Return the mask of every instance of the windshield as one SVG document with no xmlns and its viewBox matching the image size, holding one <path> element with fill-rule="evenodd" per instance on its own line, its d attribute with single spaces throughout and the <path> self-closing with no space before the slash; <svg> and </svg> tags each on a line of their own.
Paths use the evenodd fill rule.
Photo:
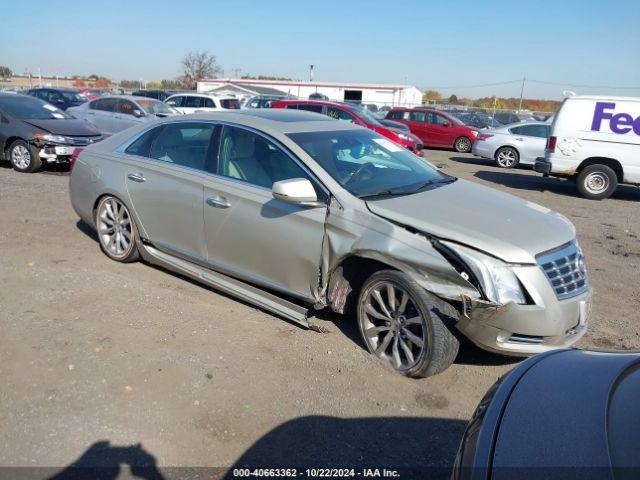
<svg viewBox="0 0 640 480">
<path fill-rule="evenodd" d="M 420 159 L 409 151 L 372 131 L 358 130 L 292 133 L 287 135 L 303 149 L 338 182 L 352 194 L 361 198 L 369 197 L 412 194 L 429 186 L 454 181 L 454 177 L 443 174 Z"/>
<path fill-rule="evenodd" d="M 361 117 L 365 119 L 366 122 L 375 126 L 384 127 L 379 121 L 369 110 L 358 105 L 348 104 L 350 109 Z"/>
<path fill-rule="evenodd" d="M 165 104 L 157 100 L 148 98 L 140 98 L 135 100 L 145 111 L 150 114 L 163 115 L 169 115 L 174 113 L 175 111 Z"/>
<path fill-rule="evenodd" d="M 70 119 L 72 117 L 61 110 L 43 101 L 33 97 L 17 94 L 19 95 L 4 96 L 0 97 L 0 108 L 15 118 L 27 120 L 32 119 Z"/>
<path fill-rule="evenodd" d="M 85 101 L 85 100 L 78 92 L 70 91 L 60 91 L 61 95 L 62 94 L 66 101 L 74 103 L 81 103 Z"/>
</svg>

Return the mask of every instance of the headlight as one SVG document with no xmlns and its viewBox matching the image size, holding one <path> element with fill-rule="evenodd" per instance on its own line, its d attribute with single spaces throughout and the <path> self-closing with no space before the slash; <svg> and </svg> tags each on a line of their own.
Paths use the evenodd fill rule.
<svg viewBox="0 0 640 480">
<path fill-rule="evenodd" d="M 527 301 L 518 279 L 509 265 L 499 260 L 469 248 L 448 242 L 441 242 L 444 244 L 458 255 L 470 269 L 480 283 L 484 293 L 489 300 L 497 303 L 504 304 L 512 301 L 518 304 L 526 304 Z"/>
<path fill-rule="evenodd" d="M 56 143 L 69 143 L 69 141 L 67 137 L 59 135 L 49 134 L 36 134 L 34 138 L 44 141 Z"/>
</svg>

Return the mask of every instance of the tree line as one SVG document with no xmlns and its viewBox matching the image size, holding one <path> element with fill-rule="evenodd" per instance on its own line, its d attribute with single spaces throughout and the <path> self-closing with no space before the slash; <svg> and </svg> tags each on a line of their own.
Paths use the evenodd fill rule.
<svg viewBox="0 0 640 480">
<path fill-rule="evenodd" d="M 462 104 L 467 106 L 488 109 L 504 109 L 515 110 L 519 108 L 520 102 L 519 98 L 512 97 L 508 98 L 498 97 L 485 97 L 477 99 L 461 98 L 454 94 L 448 97 L 443 97 L 437 90 L 427 90 L 423 96 L 423 103 L 449 103 Z M 551 112 L 555 111 L 559 108 L 560 102 L 552 100 L 532 99 L 526 99 L 522 98 L 522 108 L 528 110 L 546 112 Z"/>
</svg>

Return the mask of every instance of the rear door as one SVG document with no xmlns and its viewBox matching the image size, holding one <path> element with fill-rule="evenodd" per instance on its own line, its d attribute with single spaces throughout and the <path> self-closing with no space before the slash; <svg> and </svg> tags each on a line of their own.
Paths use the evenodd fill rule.
<svg viewBox="0 0 640 480">
<path fill-rule="evenodd" d="M 515 138 L 515 143 L 520 151 L 520 160 L 522 163 L 531 164 L 535 163 L 535 158 L 544 156 L 547 140 L 549 133 L 549 125 L 543 124 L 530 124 L 517 127 L 518 131 Z"/>
<path fill-rule="evenodd" d="M 105 135 L 109 136 L 115 133 L 115 122 L 114 117 L 116 113 L 118 98 L 101 98 L 92 101 L 88 106 L 87 111 L 87 119 L 96 126 L 99 131 Z"/>
<path fill-rule="evenodd" d="M 203 185 L 206 181 L 210 168 L 210 147 L 215 141 L 215 124 L 200 122 L 180 122 L 164 124 L 146 133 L 125 150 L 128 163 L 126 183 L 131 202 L 144 237 L 158 248 L 175 255 L 201 262 L 205 261 L 206 252 L 203 229 Z"/>
<path fill-rule="evenodd" d="M 221 134 L 217 175 L 210 176 L 204 187 L 204 224 L 209 263 L 215 268 L 251 282 L 287 293 L 296 297 L 313 301 L 313 292 L 317 284 L 327 207 L 307 207 L 290 204 L 272 197 L 272 186 L 275 181 L 294 178 L 308 178 L 314 183 L 321 198 L 329 198 L 302 165 L 275 142 L 260 134 L 240 127 L 224 126 Z"/>
<path fill-rule="evenodd" d="M 424 145 L 434 145 L 429 134 L 428 124 L 427 121 L 429 113 L 422 111 L 410 111 L 403 114 L 408 117 L 408 122 L 407 122 L 412 133 L 420 138 Z"/>
</svg>

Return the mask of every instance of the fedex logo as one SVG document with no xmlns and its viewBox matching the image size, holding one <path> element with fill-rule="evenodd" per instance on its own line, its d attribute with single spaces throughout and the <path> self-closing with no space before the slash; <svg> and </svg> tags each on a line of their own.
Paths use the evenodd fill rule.
<svg viewBox="0 0 640 480">
<path fill-rule="evenodd" d="M 591 129 L 593 131 L 600 131 L 602 120 L 609 120 L 609 127 L 612 132 L 618 134 L 626 134 L 632 131 L 637 135 L 640 135 L 640 116 L 634 119 L 630 114 L 624 113 L 613 114 L 613 110 L 615 110 L 616 104 L 614 103 L 602 102 L 597 102 L 595 108 Z"/>
</svg>

